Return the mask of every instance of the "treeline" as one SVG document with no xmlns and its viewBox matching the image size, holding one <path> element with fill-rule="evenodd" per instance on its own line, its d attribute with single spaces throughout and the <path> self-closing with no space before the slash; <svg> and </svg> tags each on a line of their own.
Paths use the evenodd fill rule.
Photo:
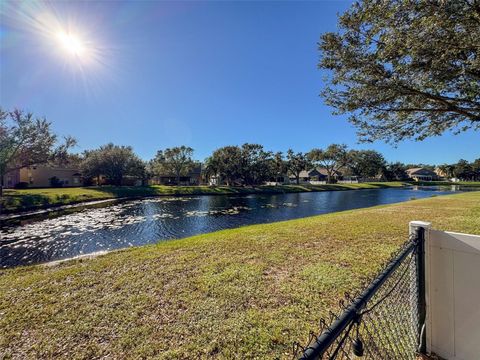
<svg viewBox="0 0 480 360">
<path fill-rule="evenodd" d="M 239 182 L 248 185 L 254 185 L 269 181 L 279 181 L 287 176 L 292 177 L 299 183 L 301 171 L 319 167 L 324 168 L 327 175 L 327 182 L 334 182 L 340 172 L 346 176 L 355 176 L 365 178 L 375 177 L 385 169 L 387 164 L 382 154 L 373 150 L 349 150 L 346 145 L 333 144 L 323 149 L 315 148 L 308 152 L 296 152 L 291 149 L 285 154 L 278 152 L 266 151 L 261 144 L 246 144 L 239 146 L 228 146 L 217 149 L 205 162 L 206 172 L 209 176 L 216 176 L 221 178 L 229 185 Z"/>
<path fill-rule="evenodd" d="M 202 178 L 205 183 L 214 178 L 220 183 L 228 185 L 258 185 L 267 182 L 284 182 L 286 177 L 293 178 L 299 184 L 302 171 L 320 168 L 326 173 L 326 181 L 331 184 L 342 178 L 350 178 L 391 181 L 408 179 L 407 169 L 421 167 L 433 171 L 440 170 L 440 176 L 450 179 L 455 177 L 464 180 L 480 180 L 480 158 L 471 163 L 461 159 L 457 164 L 437 166 L 426 164 L 405 164 L 398 162 L 388 163 L 379 151 L 350 149 L 344 144 L 332 144 L 325 148 L 315 148 L 307 152 L 296 152 L 290 149 L 285 153 L 265 150 L 262 145 L 245 143 L 241 146 L 227 146 L 216 149 L 202 164 L 194 160 L 194 150 L 186 146 L 175 147 L 159 150 L 154 158 L 149 161 L 143 161 L 136 155 L 131 147 L 108 144 L 71 157 L 69 166 L 78 166 L 86 180 L 104 176 L 109 184 L 120 185 L 126 176 L 135 177 L 145 183 L 151 178 L 163 176 L 174 176 L 178 185 L 181 176 L 187 176 L 195 167 L 202 166 Z"/>
<path fill-rule="evenodd" d="M 327 182 L 335 182 L 339 174 L 343 176 L 353 176 L 361 178 L 375 178 L 389 180 L 405 178 L 397 171 L 393 171 L 379 152 L 372 150 L 349 150 L 345 145 L 333 144 L 324 149 L 315 148 L 308 152 L 295 152 L 290 149 L 286 153 L 267 151 L 262 145 L 245 143 L 241 146 L 226 146 L 215 150 L 205 161 L 202 165 L 202 173 L 203 181 L 207 183 L 209 179 L 214 178 L 228 185 L 258 185 L 269 181 L 276 182 L 283 182 L 286 177 L 293 177 L 299 184 L 301 171 L 319 167 L 325 169 L 327 176 Z M 96 149 L 73 155 L 60 165 L 79 168 L 85 179 L 94 179 L 103 176 L 108 184 L 121 185 L 125 177 L 135 177 L 140 179 L 144 182 L 157 176 L 174 176 L 179 183 L 180 177 L 187 176 L 194 167 L 201 165 L 193 159 L 194 152 L 192 148 L 184 146 L 170 148 L 159 150 L 154 158 L 146 162 L 142 161 L 134 152 L 132 147 L 107 144 Z"/>
<path fill-rule="evenodd" d="M 468 161 L 461 159 L 457 163 L 453 164 L 443 164 L 438 166 L 439 171 L 440 170 L 444 177 L 449 178 L 457 178 L 462 180 L 471 181 L 480 180 L 480 158 L 470 163 Z"/>
<path fill-rule="evenodd" d="M 196 166 L 201 165 L 193 159 L 193 149 L 189 147 L 183 146 L 159 150 L 154 158 L 149 161 L 143 161 L 134 151 L 132 147 L 128 146 L 121 146 L 110 143 L 96 149 L 84 151 L 82 154 L 73 154 L 67 162 L 54 164 L 58 165 L 78 168 L 83 175 L 85 183 L 89 185 L 95 182 L 98 184 L 102 183 L 100 178 L 103 177 L 106 183 L 114 185 L 122 185 L 126 177 L 140 179 L 144 184 L 150 179 L 156 176 L 163 176 L 167 175 L 174 176 L 178 183 L 181 176 L 185 176 Z"/>
<path fill-rule="evenodd" d="M 101 176 L 108 184 L 121 185 L 126 177 L 140 179 L 145 184 L 149 179 L 166 175 L 175 178 L 178 185 L 181 176 L 186 176 L 195 168 L 200 168 L 200 163 L 194 160 L 194 150 L 186 146 L 175 147 L 159 150 L 154 158 L 149 161 L 143 161 L 134 151 L 132 147 L 115 145 L 111 143 L 79 154 L 72 154 L 71 150 L 76 144 L 75 138 L 66 137 L 60 143 L 51 130 L 51 124 L 43 118 L 35 118 L 32 114 L 17 110 L 8 112 L 0 109 L 0 178 L 3 182 L 4 175 L 15 170 L 33 165 L 46 164 L 79 169 L 87 184 L 93 183 L 96 178 L 99 184 Z M 256 185 L 271 181 L 283 181 L 287 176 L 299 182 L 302 171 L 320 167 L 326 174 L 327 182 L 335 182 L 338 178 L 350 176 L 362 179 L 393 180 L 403 180 L 407 178 L 406 170 L 415 166 L 435 170 L 433 165 L 416 164 L 388 163 L 380 152 L 372 150 L 361 150 L 349 149 L 344 144 L 332 144 L 325 148 L 315 148 L 307 152 L 296 152 L 291 149 L 285 153 L 268 151 L 262 145 L 245 143 L 241 146 L 227 146 L 216 149 L 202 164 L 202 173 L 203 181 L 208 183 L 211 178 L 215 178 L 228 185 Z M 480 158 L 471 163 L 461 159 L 457 164 L 446 164 L 438 167 L 446 178 L 456 177 L 465 180 L 480 180 Z"/>
<path fill-rule="evenodd" d="M 261 184 L 266 181 L 280 181 L 286 176 L 295 178 L 295 182 L 299 184 L 301 171 L 322 168 L 326 172 L 328 184 L 334 182 L 339 178 L 352 177 L 360 179 L 370 179 L 392 181 L 398 181 L 410 179 L 406 170 L 413 168 L 423 168 L 433 171 L 439 170 L 439 176 L 449 179 L 456 178 L 463 180 L 480 180 L 480 158 L 470 163 L 464 159 L 455 164 L 435 166 L 428 164 L 406 164 L 399 162 L 388 163 L 382 154 L 374 150 L 364 150 L 348 149 L 346 145 L 340 144 L 333 144 L 323 149 L 315 148 L 307 152 L 295 152 L 291 149 L 285 154 L 278 152 L 265 151 L 262 145 L 254 144 L 245 144 L 241 146 L 228 146 L 217 149 L 205 162 L 207 175 L 221 177 L 228 184 L 233 184 L 240 179 L 241 183 L 249 185 Z"/>
</svg>

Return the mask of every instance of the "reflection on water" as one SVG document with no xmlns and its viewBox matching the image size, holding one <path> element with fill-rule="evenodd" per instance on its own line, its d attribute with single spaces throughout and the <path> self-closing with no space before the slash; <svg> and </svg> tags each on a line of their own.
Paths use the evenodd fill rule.
<svg viewBox="0 0 480 360">
<path fill-rule="evenodd" d="M 112 205 L 102 208 L 86 209 L 79 212 L 15 227 L 0 229 L 0 267 L 10 267 L 68 258 L 80 255 L 158 242 L 164 240 L 183 237 L 251 224 L 272 222 L 338 211 L 404 201 L 411 199 L 451 193 L 451 189 L 440 189 L 432 187 L 422 188 L 417 187 L 409 189 L 390 189 L 284 194 L 274 195 L 222 196 L 179 197 L 138 200 Z"/>
</svg>

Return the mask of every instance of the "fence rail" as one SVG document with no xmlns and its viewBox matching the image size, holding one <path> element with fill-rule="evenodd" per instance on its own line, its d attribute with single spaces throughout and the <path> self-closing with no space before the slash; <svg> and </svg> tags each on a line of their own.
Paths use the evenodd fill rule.
<svg viewBox="0 0 480 360">
<path fill-rule="evenodd" d="M 308 344 L 304 347 L 296 345 L 295 357 L 303 360 L 318 359 L 355 359 L 359 357 L 364 357 L 368 359 L 415 359 L 419 352 L 424 353 L 425 347 L 425 332 L 423 326 L 425 320 L 424 245 L 425 237 L 423 228 L 419 227 L 412 235 L 407 243 L 396 253 L 379 274 L 357 297 L 346 296 L 346 300 L 341 303 L 344 310 L 340 316 L 333 316 L 329 325 L 322 319 L 321 324 L 321 332 L 319 336 L 312 335 Z"/>
</svg>

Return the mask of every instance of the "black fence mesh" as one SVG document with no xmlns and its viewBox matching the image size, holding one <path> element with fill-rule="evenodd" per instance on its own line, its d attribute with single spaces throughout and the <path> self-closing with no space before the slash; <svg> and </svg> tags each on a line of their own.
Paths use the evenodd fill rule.
<svg viewBox="0 0 480 360">
<path fill-rule="evenodd" d="M 366 290 L 354 297 L 347 295 L 341 303 L 344 312 L 338 316 L 331 314 L 329 321 L 321 320 L 320 335 L 311 334 L 310 340 L 306 346 L 295 345 L 295 358 L 306 359 L 356 359 L 360 357 L 366 359 L 416 359 L 421 335 L 421 318 L 419 305 L 420 281 L 417 252 L 419 251 L 417 236 L 413 236 L 392 258 L 385 266 L 377 278 L 367 286 Z M 324 339 L 336 331 L 338 333 L 334 338 L 333 342 Z"/>
</svg>

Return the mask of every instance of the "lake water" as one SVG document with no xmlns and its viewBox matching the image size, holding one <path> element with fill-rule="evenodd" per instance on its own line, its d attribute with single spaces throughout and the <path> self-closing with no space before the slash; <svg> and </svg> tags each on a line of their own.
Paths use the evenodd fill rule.
<svg viewBox="0 0 480 360">
<path fill-rule="evenodd" d="M 99 252 L 147 244 L 251 224 L 267 223 L 345 210 L 399 202 L 419 198 L 448 194 L 462 189 L 421 188 L 412 188 L 314 192 L 273 195 L 173 197 L 156 198 L 123 202 L 101 208 L 90 208 L 75 213 L 34 222 L 21 226 L 0 228 L 0 268 L 46 262 Z"/>
</svg>

